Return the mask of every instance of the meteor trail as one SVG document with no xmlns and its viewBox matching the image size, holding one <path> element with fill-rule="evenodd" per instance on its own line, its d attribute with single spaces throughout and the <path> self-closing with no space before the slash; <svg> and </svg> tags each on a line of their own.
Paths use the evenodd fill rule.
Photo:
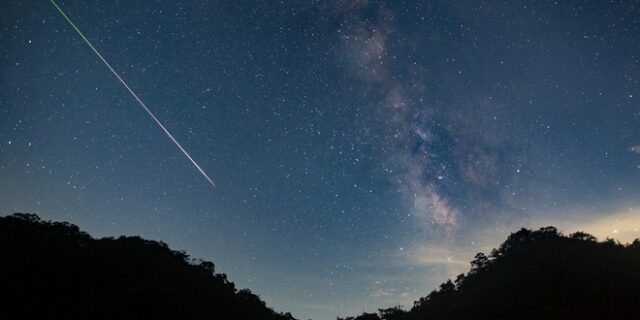
<svg viewBox="0 0 640 320">
<path fill-rule="evenodd" d="M 195 167 L 213 187 L 217 187 L 213 181 L 180 144 L 158 119 L 145 104 L 114 69 L 77 27 L 54 0 L 50 0 L 50 1 L 65 19 L 91 49 L 106 66 L 111 72 L 122 84 L 139 104 L 158 125 L 170 139 L 191 162 Z"/>
</svg>

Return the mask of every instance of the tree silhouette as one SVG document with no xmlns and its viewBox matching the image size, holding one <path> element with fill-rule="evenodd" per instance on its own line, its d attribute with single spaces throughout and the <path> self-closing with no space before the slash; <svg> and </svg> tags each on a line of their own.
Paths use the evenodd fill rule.
<svg viewBox="0 0 640 320">
<path fill-rule="evenodd" d="M 290 313 L 275 313 L 256 295 L 247 289 L 238 290 L 225 274 L 216 274 L 213 262 L 191 259 L 186 252 L 170 250 L 165 243 L 134 237 L 124 237 L 95 239 L 70 223 L 42 221 L 36 215 L 19 213 L 0 219 L 0 318 L 132 319 L 165 318 L 180 319 L 225 319 L 294 320 Z M 580 231 L 564 237 L 555 227 L 546 227 L 535 231 L 524 229 L 510 235 L 506 241 L 488 255 L 480 253 L 475 256 L 469 271 L 443 283 L 440 287 L 419 300 L 408 311 L 398 307 L 381 309 L 376 313 L 364 313 L 356 317 L 338 318 L 343 320 L 494 319 L 640 319 L 640 238 L 625 246 L 610 238 L 600 242 L 591 235 Z"/>
<path fill-rule="evenodd" d="M 288 320 L 295 319 L 289 314 L 280 314 L 273 311 L 256 295 L 247 289 L 237 290 L 224 274 L 216 274 L 214 263 L 192 259 L 184 252 L 170 250 L 166 244 L 137 237 L 127 237 L 94 239 L 75 226 L 68 223 L 42 221 L 36 215 L 19 213 L 11 216 L 0 218 L 0 289 L 2 293 L 0 319 L 24 318 L 81 319 L 243 319 Z"/>
<path fill-rule="evenodd" d="M 494 319 L 640 319 L 640 296 L 638 292 L 640 285 L 640 238 L 625 246 L 610 238 L 600 243 L 593 236 L 583 232 L 577 232 L 565 237 L 555 227 L 545 227 L 535 231 L 524 229 L 510 235 L 504 243 L 487 255 L 480 253 L 475 256 L 468 273 L 459 275 L 454 282 L 448 281 L 426 296 L 416 301 L 411 309 L 406 311 L 398 310 L 391 312 L 381 309 L 378 316 L 384 320 Z"/>
</svg>

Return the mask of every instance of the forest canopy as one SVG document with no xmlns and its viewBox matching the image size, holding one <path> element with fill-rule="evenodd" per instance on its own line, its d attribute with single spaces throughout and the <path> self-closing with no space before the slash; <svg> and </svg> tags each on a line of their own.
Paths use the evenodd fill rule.
<svg viewBox="0 0 640 320">
<path fill-rule="evenodd" d="M 201 318 L 220 319 L 250 319 L 281 320 L 294 319 L 289 313 L 280 314 L 267 307 L 264 301 L 247 289 L 238 290 L 225 274 L 215 273 L 214 263 L 191 258 L 185 252 L 171 250 L 165 243 L 143 239 L 139 237 L 124 237 L 95 239 L 71 223 L 44 221 L 34 214 L 17 213 L 0 219 L 0 247 L 2 251 L 0 262 L 0 282 L 5 293 L 0 318 L 9 319 L 9 315 L 21 315 L 21 319 L 43 316 L 55 318 L 110 319 L 130 318 L 191 319 Z"/>
<path fill-rule="evenodd" d="M 124 237 L 95 239 L 71 223 L 45 221 L 33 214 L 17 213 L 0 219 L 0 279 L 4 293 L 0 314 L 2 318 L 17 314 L 27 318 L 37 316 L 75 318 L 165 318 L 258 319 L 293 320 L 291 313 L 277 313 L 249 289 L 238 290 L 225 274 L 216 273 L 213 262 L 190 258 L 186 252 L 171 250 L 165 243 L 134 237 Z M 400 307 L 382 308 L 376 313 L 364 313 L 356 317 L 338 318 L 344 320 L 480 319 L 531 319 L 566 318 L 573 319 L 640 318 L 640 296 L 636 293 L 640 285 L 640 239 L 628 244 L 621 244 L 609 238 L 599 243 L 596 238 L 584 232 L 563 235 L 555 227 L 546 227 L 535 231 L 524 229 L 510 235 L 506 241 L 488 254 L 478 253 L 472 262 L 469 271 L 441 284 L 439 288 L 418 300 L 407 310 Z"/>
<path fill-rule="evenodd" d="M 582 232 L 563 235 L 555 227 L 545 227 L 535 231 L 524 229 L 510 235 L 506 241 L 487 255 L 478 252 L 469 271 L 443 283 L 434 291 L 416 301 L 411 309 L 405 310 L 399 307 L 382 309 L 377 313 L 364 313 L 357 317 L 337 318 L 347 320 L 479 319 L 614 319 L 619 318 L 640 319 L 640 296 L 637 291 L 640 286 L 640 239 L 624 245 L 610 238 L 600 242 L 592 235 Z"/>
</svg>

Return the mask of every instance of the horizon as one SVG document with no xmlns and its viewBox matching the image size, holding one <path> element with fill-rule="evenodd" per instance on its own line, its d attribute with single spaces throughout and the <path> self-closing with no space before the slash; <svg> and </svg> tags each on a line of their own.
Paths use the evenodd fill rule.
<svg viewBox="0 0 640 320">
<path fill-rule="evenodd" d="M 106 67 L 50 2 L 11 2 L 0 16 L 0 213 L 34 212 L 44 219 L 69 221 L 95 237 L 133 235 L 165 242 L 174 250 L 186 250 L 191 256 L 211 261 L 241 288 L 249 288 L 277 311 L 290 312 L 298 319 L 326 320 L 399 305 L 407 307 L 448 279 L 467 271 L 474 255 L 499 245 L 511 232 L 553 225 L 566 234 L 581 231 L 627 243 L 640 236 L 640 65 L 640 6 L 574 1 L 561 4 L 524 2 L 509 4 L 490 2 L 410 1 L 242 2 L 78 2 L 57 0 L 63 10 L 110 65 Z"/>
</svg>

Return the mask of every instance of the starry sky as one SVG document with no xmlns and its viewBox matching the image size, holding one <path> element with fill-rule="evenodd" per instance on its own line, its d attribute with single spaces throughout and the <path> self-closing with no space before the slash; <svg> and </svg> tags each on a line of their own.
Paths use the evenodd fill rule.
<svg viewBox="0 0 640 320">
<path fill-rule="evenodd" d="M 213 261 L 239 287 L 248 287 L 278 311 L 291 311 L 296 318 L 330 319 L 399 304 L 408 306 L 447 279 L 467 270 L 474 253 L 490 250 L 519 228 L 553 225 L 567 233 L 580 230 L 625 241 L 640 237 L 640 9 L 633 1 L 254 1 L 58 1 L 62 8 L 219 187 L 213 188 L 158 127 L 48 1 L 9 1 L 0 12 L 0 213 L 33 212 L 46 219 L 70 221 L 95 236 L 134 235 L 160 240 L 195 257 Z"/>
</svg>

